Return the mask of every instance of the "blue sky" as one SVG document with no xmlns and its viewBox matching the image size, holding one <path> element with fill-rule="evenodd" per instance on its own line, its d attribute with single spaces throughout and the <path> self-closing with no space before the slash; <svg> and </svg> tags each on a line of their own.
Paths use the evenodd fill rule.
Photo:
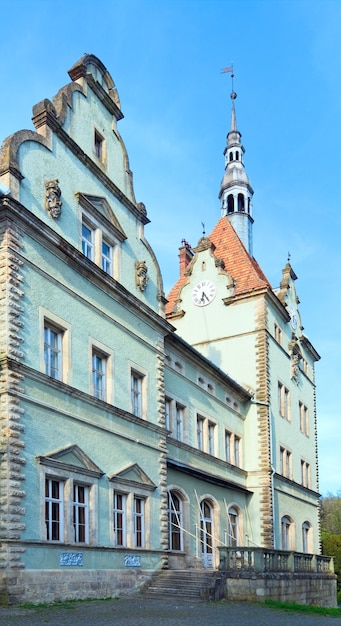
<svg viewBox="0 0 341 626">
<path fill-rule="evenodd" d="M 335 0 L 84 0 L 2 0 L 0 50 L 2 60 L 0 98 L 0 141 L 17 130 L 31 127 L 32 106 L 44 98 L 51 98 L 69 79 L 66 71 L 85 53 L 94 53 L 106 65 L 117 86 L 125 119 L 118 126 L 128 149 L 137 200 L 145 202 L 151 223 L 145 232 L 160 261 L 166 293 L 178 277 L 178 250 L 182 237 L 195 246 L 202 233 L 202 221 L 208 234 L 221 215 L 218 194 L 224 167 L 223 152 L 230 119 L 230 78 L 219 71 L 234 62 L 237 120 L 246 150 L 245 163 L 254 191 L 254 255 L 274 287 L 278 287 L 289 252 L 298 279 L 296 283 L 304 331 L 322 357 L 316 369 L 321 494 L 336 493 L 341 487 L 340 418 L 339 400 L 341 340 L 340 322 L 341 198 L 340 172 L 341 158 L 341 2 Z"/>
</svg>

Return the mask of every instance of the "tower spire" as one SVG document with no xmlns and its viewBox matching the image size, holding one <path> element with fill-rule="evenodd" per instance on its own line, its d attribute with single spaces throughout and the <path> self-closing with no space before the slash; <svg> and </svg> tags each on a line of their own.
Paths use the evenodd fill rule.
<svg viewBox="0 0 341 626">
<path fill-rule="evenodd" d="M 224 72 L 231 72 L 232 85 L 231 98 L 231 120 L 230 129 L 227 135 L 227 144 L 224 151 L 225 161 L 225 173 L 220 186 L 219 198 L 221 201 L 221 216 L 227 216 L 249 253 L 253 255 L 252 244 L 252 226 L 253 222 L 252 211 L 252 201 L 253 191 L 247 174 L 245 168 L 243 158 L 245 151 L 241 141 L 241 134 L 237 127 L 237 123 L 235 106 L 235 102 L 237 95 L 233 88 L 233 81 L 234 77 L 233 66 L 222 71 Z"/>
</svg>

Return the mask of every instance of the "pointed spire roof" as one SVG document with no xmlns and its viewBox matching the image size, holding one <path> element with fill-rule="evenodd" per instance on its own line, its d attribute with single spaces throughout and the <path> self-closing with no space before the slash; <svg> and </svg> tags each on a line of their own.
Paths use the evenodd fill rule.
<svg viewBox="0 0 341 626">
<path fill-rule="evenodd" d="M 268 288 L 272 290 L 271 284 L 254 258 L 249 254 L 230 222 L 228 218 L 224 215 L 218 222 L 211 233 L 208 238 L 214 246 L 214 256 L 222 261 L 224 269 L 234 279 L 235 285 L 234 298 L 243 295 L 259 290 Z M 168 303 L 166 306 L 166 315 L 169 315 L 176 310 L 176 306 L 180 296 L 181 289 L 189 280 L 188 275 L 191 269 L 191 263 L 195 263 L 196 257 L 196 255 L 184 272 L 179 278 L 167 297 Z"/>
</svg>

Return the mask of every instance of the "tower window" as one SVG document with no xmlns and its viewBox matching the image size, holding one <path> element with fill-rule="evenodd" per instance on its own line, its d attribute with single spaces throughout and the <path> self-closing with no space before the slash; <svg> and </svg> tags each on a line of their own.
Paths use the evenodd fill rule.
<svg viewBox="0 0 341 626">
<path fill-rule="evenodd" d="M 238 196 L 238 212 L 245 212 L 245 200 L 243 194 L 239 193 Z"/>
<path fill-rule="evenodd" d="M 233 159 L 233 154 L 231 151 L 229 154 L 229 161 L 231 162 Z"/>
<path fill-rule="evenodd" d="M 236 151 L 236 158 L 235 156 L 236 160 L 239 160 L 239 151 Z"/>
<path fill-rule="evenodd" d="M 234 198 L 232 194 L 230 194 L 227 199 L 227 207 L 228 213 L 233 213 L 234 211 Z"/>
</svg>

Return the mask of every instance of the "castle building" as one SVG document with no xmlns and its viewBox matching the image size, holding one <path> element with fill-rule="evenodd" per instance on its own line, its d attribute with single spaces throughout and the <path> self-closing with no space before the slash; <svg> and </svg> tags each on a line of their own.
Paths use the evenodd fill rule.
<svg viewBox="0 0 341 626">
<path fill-rule="evenodd" d="M 252 255 L 252 190 L 243 161 L 244 150 L 237 126 L 233 91 L 231 124 L 225 152 L 225 173 L 220 187 L 221 216 L 211 234 L 201 238 L 194 250 L 184 241 L 180 249 L 180 276 L 166 300 L 159 265 L 144 232 L 149 222 L 144 204 L 136 201 L 127 152 L 117 126 L 123 116 L 116 86 L 101 60 L 87 54 L 69 70 L 70 81 L 51 101 L 46 99 L 33 107 L 34 130 L 20 131 L 4 140 L 0 152 L 0 230 L 1 234 L 0 475 L 0 600 L 5 603 L 51 601 L 62 598 L 106 597 L 142 586 L 158 569 L 218 568 L 221 548 L 253 547 L 319 555 L 317 444 L 314 363 L 320 358 L 303 331 L 293 268 L 286 263 L 279 290 L 275 292 Z"/>
</svg>

